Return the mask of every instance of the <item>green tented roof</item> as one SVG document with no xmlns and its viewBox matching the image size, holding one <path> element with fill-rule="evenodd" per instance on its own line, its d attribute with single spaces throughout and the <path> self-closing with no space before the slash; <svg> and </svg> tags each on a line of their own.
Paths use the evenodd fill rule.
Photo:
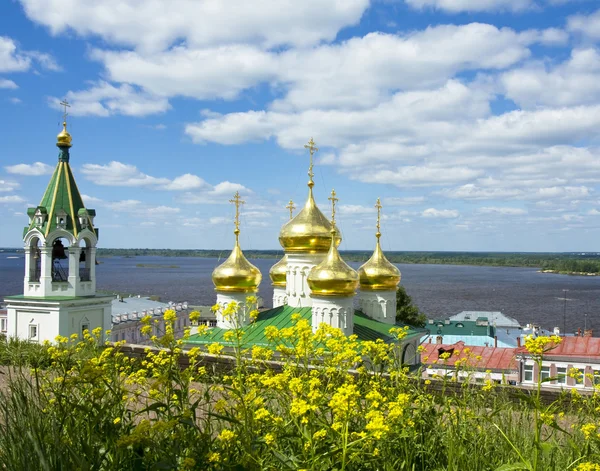
<svg viewBox="0 0 600 471">
<path fill-rule="evenodd" d="M 243 328 L 244 332 L 243 343 L 245 347 L 251 347 L 255 345 L 266 347 L 271 345 L 265 335 L 265 329 L 269 326 L 274 326 L 279 329 L 293 326 L 292 315 L 297 314 L 310 322 L 312 318 L 312 307 L 297 308 L 286 306 L 281 306 L 261 312 L 254 323 Z M 403 324 L 390 325 L 372 319 L 359 311 L 355 311 L 354 320 L 354 332 L 360 341 L 374 341 L 381 338 L 384 342 L 392 342 L 396 339 L 388 333 L 392 327 L 404 327 Z M 226 346 L 233 346 L 233 343 L 225 341 L 223 335 L 229 330 L 215 327 L 210 329 L 205 335 L 193 335 L 186 342 L 189 346 L 210 344 L 216 342 L 220 343 Z M 408 337 L 424 335 L 422 331 L 409 328 Z"/>
<path fill-rule="evenodd" d="M 45 221 L 41 227 L 37 225 L 34 218 L 24 232 L 37 228 L 46 236 L 51 232 L 56 229 L 58 225 L 56 216 L 62 213 L 66 214 L 65 229 L 76 237 L 81 230 L 81 226 L 77 215 L 85 214 L 95 216 L 95 210 L 86 210 L 68 161 L 68 150 L 62 148 L 59 160 L 46 190 L 38 207 L 28 210 L 28 215 L 32 217 L 38 210 L 42 213 L 46 215 Z M 91 219 L 88 222 L 88 227 L 94 231 Z"/>
</svg>

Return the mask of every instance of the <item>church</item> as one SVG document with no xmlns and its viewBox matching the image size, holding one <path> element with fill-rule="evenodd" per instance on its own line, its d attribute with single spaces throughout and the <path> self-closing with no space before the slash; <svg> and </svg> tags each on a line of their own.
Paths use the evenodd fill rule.
<svg viewBox="0 0 600 471">
<path fill-rule="evenodd" d="M 359 340 L 397 341 L 390 331 L 396 324 L 396 292 L 401 276 L 399 270 L 385 258 L 380 245 L 380 216 L 382 207 L 378 199 L 375 248 L 371 258 L 357 271 L 344 262 L 338 250 L 342 235 L 335 222 L 336 192 L 331 191 L 331 219 L 327 218 L 316 205 L 313 193 L 313 156 L 317 149 L 312 138 L 306 146 L 310 155 L 308 194 L 305 205 L 294 218 L 290 202 L 290 219 L 280 230 L 279 241 L 285 253 L 284 257 L 272 267 L 269 273 L 273 287 L 273 308 L 259 312 L 256 318 L 250 315 L 257 310 L 247 299 L 256 298 L 262 278 L 261 272 L 246 259 L 240 246 L 240 208 L 243 202 L 238 192 L 230 202 L 235 204 L 234 247 L 226 261 L 214 269 L 212 277 L 216 292 L 217 324 L 204 335 L 192 335 L 187 341 L 188 347 L 219 342 L 228 347 L 225 332 L 239 327 L 247 331 L 244 340 L 249 345 L 269 346 L 264 332 L 268 326 L 285 327 L 292 325 L 292 315 L 297 314 L 309 321 L 314 331 L 322 323 L 340 329 L 346 335 L 356 335 Z M 35 342 L 54 341 L 58 335 L 68 337 L 98 328 L 104 332 L 111 329 L 111 305 L 113 296 L 96 295 L 96 249 L 99 231 L 94 222 L 96 211 L 85 207 L 70 166 L 71 136 L 67 130 L 66 110 L 63 129 L 57 136 L 58 162 L 40 203 L 37 207 L 28 209 L 29 221 L 23 232 L 25 259 L 24 294 L 4 298 L 7 305 L 7 336 Z M 417 348 L 422 331 L 408 328 L 408 334 L 402 341 L 402 361 L 408 365 L 420 363 Z M 226 310 L 234 302 L 239 308 L 235 316 L 226 315 Z"/>
<path fill-rule="evenodd" d="M 323 323 L 342 330 L 345 335 L 356 335 L 359 341 L 377 340 L 397 342 L 389 330 L 402 325 L 396 323 L 396 291 L 401 278 L 400 271 L 386 259 L 380 245 L 380 225 L 381 205 L 378 198 L 375 248 L 370 259 L 356 271 L 344 262 L 338 250 L 342 235 L 335 222 L 335 209 L 338 199 L 334 189 L 331 193 L 331 219 L 327 219 L 315 203 L 313 192 L 314 185 L 313 156 L 317 149 L 312 138 L 305 147 L 310 151 L 310 162 L 307 200 L 300 212 L 292 218 L 293 204 L 289 204 L 290 220 L 280 229 L 279 240 L 285 254 L 281 260 L 272 266 L 269 273 L 273 288 L 273 308 L 259 312 L 255 319 L 250 314 L 256 308 L 246 299 L 257 295 L 262 278 L 261 272 L 245 258 L 240 245 L 239 207 L 244 203 L 237 192 L 231 201 L 236 207 L 234 226 L 235 243 L 230 256 L 213 270 L 212 279 L 216 290 L 217 326 L 202 335 L 192 335 L 187 341 L 188 345 L 205 345 L 218 342 L 226 346 L 233 346 L 225 334 L 228 330 L 236 328 L 245 330 L 243 341 L 246 348 L 256 345 L 268 348 L 269 342 L 265 334 L 267 327 L 274 326 L 279 329 L 292 326 L 292 316 L 296 314 L 309 321 L 314 331 Z M 408 329 L 407 335 L 401 340 L 402 362 L 408 365 L 420 364 L 417 345 L 424 331 L 417 329 Z M 235 316 L 226 314 L 227 307 L 233 302 L 239 307 Z"/>
<path fill-rule="evenodd" d="M 58 135 L 56 144 L 59 150 L 58 161 L 40 204 L 27 210 L 29 221 L 23 232 L 25 259 L 24 290 L 22 295 L 6 297 L 7 319 L 7 336 L 40 343 L 47 341 L 54 342 L 58 335 L 68 337 L 74 334 L 80 335 L 86 330 L 101 328 L 103 333 L 111 328 L 111 303 L 114 296 L 100 296 L 96 294 L 96 249 L 99 231 L 94 224 L 95 210 L 85 207 L 70 166 L 70 149 L 72 145 L 72 136 L 67 132 L 66 113 L 62 131 Z"/>
</svg>

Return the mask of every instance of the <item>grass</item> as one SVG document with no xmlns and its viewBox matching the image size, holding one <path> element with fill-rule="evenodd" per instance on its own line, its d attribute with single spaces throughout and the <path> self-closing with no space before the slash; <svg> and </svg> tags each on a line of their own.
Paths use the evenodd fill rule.
<svg viewBox="0 0 600 471">
<path fill-rule="evenodd" d="M 431 393 L 400 364 L 397 347 L 379 342 L 359 342 L 323 325 L 314 333 L 306 320 L 296 319 L 292 328 L 268 331 L 272 347 L 245 349 L 242 331 L 230 330 L 228 341 L 235 343 L 233 368 L 224 374 L 215 372 L 206 361 L 207 354 L 220 356 L 226 352 L 218 343 L 184 352 L 183 342 L 172 337 L 176 313 L 167 310 L 165 334 L 153 341 L 159 349 L 148 351 L 145 358 L 128 358 L 118 345 L 100 345 L 100 331 L 85 335 L 85 339 L 58 339 L 57 344 L 42 346 L 10 341 L 0 348 L 0 361 L 13 366 L 6 369 L 7 382 L 0 390 L 0 461 L 6 470 L 40 469 L 133 470 L 151 469 L 246 470 L 308 469 L 313 470 L 518 470 L 600 470 L 600 397 L 596 393 L 589 397 L 575 395 L 548 405 L 540 402 L 539 393 L 516 400 L 509 398 L 506 390 L 488 380 L 482 389 L 465 381 L 457 394 L 445 394 L 444 389 L 453 379 L 442 379 L 442 392 Z M 539 361 L 557 339 L 539 337 L 527 346 Z M 269 361 L 276 354 L 284 369 L 271 370 Z M 144 319 L 144 331 L 152 334 L 152 319 Z M 183 355 L 189 358 L 189 367 L 179 367 Z M 348 375 L 349 368 L 357 369 L 358 375 Z M 401 341 L 403 329 L 394 332 Z M 234 309 L 223 314 L 236 317 Z"/>
</svg>

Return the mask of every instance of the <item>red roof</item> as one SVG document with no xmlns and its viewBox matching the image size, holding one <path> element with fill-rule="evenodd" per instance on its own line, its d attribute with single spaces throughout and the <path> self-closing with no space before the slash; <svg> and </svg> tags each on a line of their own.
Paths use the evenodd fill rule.
<svg viewBox="0 0 600 471">
<path fill-rule="evenodd" d="M 461 360 L 467 358 L 466 365 L 473 368 L 488 370 L 516 370 L 517 366 L 515 358 L 517 352 L 522 349 L 516 348 L 482 347 L 478 346 L 465 346 L 464 342 L 461 341 L 454 344 L 447 344 L 427 343 L 422 345 L 426 348 L 421 354 L 422 363 L 428 365 L 437 364 L 444 365 L 444 361 L 439 359 L 439 355 L 445 351 L 453 350 L 452 356 L 446 360 L 445 364 L 453 367 L 457 360 Z"/>
<path fill-rule="evenodd" d="M 593 357 L 600 358 L 600 337 L 588 337 L 574 336 L 572 337 L 563 337 L 561 343 L 554 348 L 548 351 L 545 355 L 552 356 L 562 356 L 585 357 Z"/>
</svg>

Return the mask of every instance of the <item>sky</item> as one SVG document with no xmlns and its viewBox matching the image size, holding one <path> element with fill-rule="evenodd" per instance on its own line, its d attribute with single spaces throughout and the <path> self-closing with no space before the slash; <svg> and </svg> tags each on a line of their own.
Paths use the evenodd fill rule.
<svg viewBox="0 0 600 471">
<path fill-rule="evenodd" d="M 339 198 L 337 219 L 343 235 L 342 250 L 371 249 L 374 243 L 377 197 L 383 202 L 382 241 L 383 250 L 511 251 L 600 251 L 600 2 L 596 0 L 101 0 L 5 0 L 0 3 L 0 123 L 3 149 L 0 160 L 0 247 L 21 247 L 27 207 L 38 205 L 57 160 L 56 135 L 61 130 L 62 112 L 58 102 L 66 98 L 71 105 L 68 120 L 73 142 L 70 162 L 87 208 L 96 208 L 101 247 L 223 249 L 232 247 L 234 207 L 228 202 L 238 190 L 243 196 L 241 245 L 246 249 L 279 249 L 278 231 L 289 215 L 285 206 L 291 198 L 300 208 L 307 198 L 308 154 L 303 146 L 313 137 L 319 149 L 315 156 L 315 198 L 323 213 L 329 214 L 327 197 L 334 187 Z"/>
</svg>

